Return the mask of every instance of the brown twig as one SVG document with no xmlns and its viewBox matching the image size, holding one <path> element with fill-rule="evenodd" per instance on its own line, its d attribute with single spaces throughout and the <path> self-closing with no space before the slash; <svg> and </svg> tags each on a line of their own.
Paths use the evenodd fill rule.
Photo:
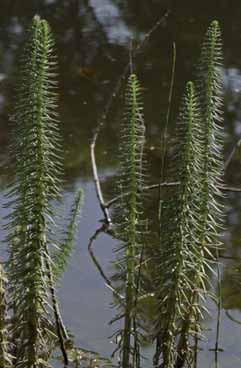
<svg viewBox="0 0 241 368">
<path fill-rule="evenodd" d="M 106 275 L 96 257 L 93 252 L 92 247 L 94 242 L 101 233 L 107 233 L 108 231 L 109 226 L 105 224 L 104 223 L 101 227 L 96 230 L 94 234 L 90 237 L 88 246 L 88 250 L 92 260 L 94 264 L 98 270 L 101 276 L 104 280 L 107 286 L 119 300 L 121 304 L 124 304 L 124 297 L 117 292 L 112 284 L 110 280 Z"/>
<path fill-rule="evenodd" d="M 92 169 L 94 180 L 97 197 L 106 222 L 107 224 L 111 224 L 111 219 L 110 215 L 108 211 L 108 206 L 106 206 L 101 188 L 100 180 L 98 174 L 95 155 L 95 150 L 96 142 L 98 138 L 100 132 L 109 114 L 112 105 L 114 100 L 118 94 L 122 84 L 122 82 L 125 78 L 129 70 L 130 66 L 130 62 L 128 62 L 124 68 L 123 72 L 117 82 L 112 93 L 111 94 L 108 100 L 100 119 L 98 120 L 97 125 L 92 138 L 90 146 L 90 150 Z M 166 10 L 160 19 L 155 24 L 146 34 L 144 38 L 140 43 L 132 52 L 132 61 L 144 47 L 151 36 L 160 26 L 165 24 L 166 20 L 169 15 L 169 10 Z"/>
<path fill-rule="evenodd" d="M 231 162 L 233 157 L 236 152 L 237 149 L 241 147 L 241 139 L 239 139 L 234 146 L 231 151 L 228 157 L 225 162 L 224 169 L 225 170 L 226 170 Z"/>
</svg>

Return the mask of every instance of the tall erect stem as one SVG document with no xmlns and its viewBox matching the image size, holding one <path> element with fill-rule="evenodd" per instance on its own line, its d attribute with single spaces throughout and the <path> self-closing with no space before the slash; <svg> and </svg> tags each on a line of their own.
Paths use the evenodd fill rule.
<svg viewBox="0 0 241 368">
<path fill-rule="evenodd" d="M 137 184 L 136 163 L 137 158 L 136 156 L 137 134 L 136 129 L 138 105 L 137 102 L 137 93 L 135 80 L 132 76 L 131 90 L 132 94 L 132 100 L 130 122 L 130 168 L 129 172 L 130 176 L 130 193 L 129 204 L 130 208 L 129 215 L 129 237 L 126 252 L 127 267 L 126 290 L 126 301 L 125 320 L 123 340 L 123 367 L 129 367 L 130 346 L 130 342 L 132 326 L 131 324 L 132 320 L 131 315 L 134 304 L 134 297 L 135 277 L 134 273 L 136 250 L 136 222 L 138 221 L 137 216 L 137 192 L 138 188 Z"/>
<path fill-rule="evenodd" d="M 198 67 L 198 75 L 197 82 L 199 94 L 199 99 L 201 111 L 201 118 L 200 122 L 203 145 L 203 162 L 200 174 L 200 182 L 201 186 L 200 197 L 200 212 L 198 237 L 203 257 L 209 257 L 213 251 L 214 243 L 216 248 L 215 253 L 213 257 L 218 259 L 219 232 L 223 221 L 223 208 L 221 204 L 221 199 L 223 194 L 220 188 L 223 184 L 222 179 L 224 167 L 223 152 L 222 99 L 222 50 L 221 33 L 219 25 L 217 21 L 213 21 L 207 31 L 202 47 L 200 61 Z M 176 368 L 181 367 L 184 363 L 186 357 L 185 346 L 188 340 L 188 332 L 190 328 L 190 315 L 194 319 L 199 317 L 195 312 L 193 306 L 198 304 L 200 300 L 198 290 L 204 286 L 199 276 L 204 268 L 207 272 L 210 267 L 207 262 L 199 262 L 196 268 L 196 272 L 193 276 L 194 283 L 196 284 L 196 290 L 192 295 L 191 304 L 182 328 L 182 336 L 179 342 L 178 357 Z M 221 295 L 220 280 L 218 280 L 218 307 L 221 308 Z M 218 336 L 220 322 L 218 319 L 217 332 Z M 218 277 L 220 277 L 218 264 Z"/>
<path fill-rule="evenodd" d="M 15 230 L 9 238 L 11 245 L 9 268 L 9 277 L 12 291 L 11 296 L 14 322 L 13 331 L 16 346 L 16 367 L 21 368 L 41 368 L 48 364 L 49 344 L 51 340 L 53 325 L 51 318 L 51 308 L 49 308 L 49 270 L 46 262 L 50 262 L 48 250 L 49 241 L 48 222 L 53 213 L 49 200 L 59 198 L 59 175 L 62 167 L 58 160 L 59 154 L 59 138 L 58 123 L 55 112 L 57 97 L 55 90 L 56 84 L 54 79 L 56 74 L 55 69 L 56 62 L 53 52 L 54 43 L 47 22 L 35 16 L 29 31 L 20 65 L 20 77 L 15 114 L 16 126 L 14 146 L 14 151 L 16 159 L 16 183 L 9 195 L 13 196 L 16 204 L 8 227 Z"/>
<path fill-rule="evenodd" d="M 223 157 L 223 142 L 222 109 L 223 105 L 222 96 L 222 52 L 221 33 L 219 25 L 217 21 L 213 21 L 208 29 L 203 43 L 198 71 L 198 84 L 200 104 L 202 111 L 202 125 L 204 140 L 204 156 L 205 154 L 203 173 L 203 193 L 205 194 L 203 198 L 203 227 L 207 230 L 202 233 L 208 235 L 209 241 L 204 236 L 203 241 L 213 244 L 217 243 L 218 230 L 222 217 L 221 213 L 220 198 L 222 194 L 219 188 L 222 183 L 222 178 L 224 166 Z"/>
<path fill-rule="evenodd" d="M 116 233 L 121 242 L 118 252 L 120 255 L 116 262 L 122 270 L 118 276 L 124 283 L 125 303 L 125 307 L 122 313 L 124 320 L 124 324 L 123 328 L 120 332 L 121 336 L 120 350 L 121 354 L 121 366 L 124 368 L 129 368 L 134 361 L 137 366 L 139 359 L 139 345 L 137 329 L 137 317 L 136 298 L 138 271 L 138 262 L 140 259 L 141 248 L 140 240 L 141 212 L 142 208 L 141 203 L 142 197 L 141 193 L 142 189 L 142 169 L 144 137 L 145 131 L 140 100 L 140 91 L 139 84 L 135 75 L 131 74 L 128 80 L 125 105 L 125 115 L 122 124 L 121 131 L 120 154 L 120 176 L 119 189 L 122 194 L 123 190 L 128 190 L 128 195 L 124 196 L 120 195 L 120 200 L 116 207 L 117 220 L 116 223 Z"/>
<path fill-rule="evenodd" d="M 163 363 L 165 368 L 170 368 L 174 366 L 177 353 L 175 342 L 176 338 L 179 333 L 181 324 L 185 317 L 190 305 L 190 293 L 194 287 L 192 277 L 200 256 L 199 248 L 196 237 L 198 229 L 199 203 L 200 189 L 199 177 L 202 163 L 202 156 L 199 109 L 193 83 L 188 81 L 186 88 L 186 92 L 180 109 L 179 120 L 177 125 L 176 136 L 177 142 L 174 163 L 170 163 L 169 174 L 173 176 L 173 179 L 180 182 L 173 190 L 163 204 L 161 220 L 161 253 L 159 261 L 158 298 L 159 298 L 157 320 L 156 322 L 158 341 L 161 341 L 161 346 L 157 346 L 157 351 L 155 364 L 158 364 L 158 356 L 162 351 Z"/>
<path fill-rule="evenodd" d="M 203 193 L 205 194 L 202 205 L 202 230 L 201 241 L 205 250 L 205 246 L 212 249 L 214 243 L 216 246 L 215 256 L 218 263 L 219 251 L 219 233 L 223 223 L 223 206 L 221 201 L 223 194 L 219 188 L 223 183 L 224 162 L 223 153 L 223 94 L 222 90 L 223 84 L 222 70 L 223 64 L 222 44 L 220 27 L 218 21 L 214 20 L 211 24 L 207 31 L 202 48 L 198 74 L 198 82 L 200 89 L 200 99 L 202 110 L 202 127 L 204 134 L 204 153 L 205 157 L 203 175 Z M 218 276 L 218 316 L 216 336 L 216 350 L 218 347 L 221 300 L 221 285 L 219 265 L 217 262 Z"/>
</svg>

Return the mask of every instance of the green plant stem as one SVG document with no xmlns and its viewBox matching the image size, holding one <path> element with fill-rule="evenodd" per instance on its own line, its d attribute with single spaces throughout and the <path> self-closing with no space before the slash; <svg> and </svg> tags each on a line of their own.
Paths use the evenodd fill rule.
<svg viewBox="0 0 241 368">
<path fill-rule="evenodd" d="M 130 195 L 129 199 L 130 205 L 130 215 L 129 235 L 128 244 L 126 250 L 127 269 L 126 292 L 126 301 L 125 318 L 123 336 L 123 368 L 130 368 L 130 351 L 131 341 L 132 319 L 131 315 L 133 310 L 134 304 L 133 305 L 134 295 L 134 288 L 135 282 L 134 275 L 136 251 L 136 223 L 138 220 L 136 215 L 137 213 L 137 200 L 136 195 L 138 189 L 137 185 L 136 170 L 136 143 L 137 145 L 136 138 L 137 133 L 136 130 L 136 112 L 138 109 L 136 91 L 134 87 L 132 90 L 132 106 L 130 128 L 130 135 L 131 139 L 130 144 L 131 151 L 130 152 Z"/>
<path fill-rule="evenodd" d="M 9 343 L 7 330 L 8 328 L 6 318 L 6 305 L 7 307 L 6 300 L 5 289 L 6 285 L 6 281 L 7 281 L 4 274 L 1 262 L 0 263 L 0 368 L 12 368 L 13 358 L 9 353 Z"/>
</svg>

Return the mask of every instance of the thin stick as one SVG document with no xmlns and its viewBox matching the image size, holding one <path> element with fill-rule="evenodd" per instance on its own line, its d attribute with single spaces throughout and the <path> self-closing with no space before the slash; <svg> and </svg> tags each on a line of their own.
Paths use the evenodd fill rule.
<svg viewBox="0 0 241 368">
<path fill-rule="evenodd" d="M 133 42 L 132 37 L 130 41 L 129 52 L 129 64 L 130 74 L 133 74 Z"/>
<path fill-rule="evenodd" d="M 218 294 L 217 313 L 217 318 L 216 333 L 215 352 L 217 353 L 219 350 L 219 339 L 220 333 L 221 315 L 222 298 L 221 291 L 221 276 L 219 263 L 218 258 L 219 260 L 218 248 L 216 248 L 217 267 L 217 274 L 218 290 Z"/>
<path fill-rule="evenodd" d="M 94 264 L 99 272 L 101 276 L 104 280 L 106 284 L 111 290 L 116 297 L 117 297 L 121 304 L 124 304 L 124 297 L 117 292 L 113 286 L 111 282 L 104 272 L 97 259 L 93 252 L 92 247 L 94 242 L 101 233 L 107 233 L 107 230 L 108 228 L 106 224 L 103 224 L 101 227 L 96 230 L 89 240 L 88 249 L 89 253 Z"/>
<path fill-rule="evenodd" d="M 45 255 L 46 269 L 47 267 L 48 276 L 50 285 L 49 287 L 52 300 L 52 304 L 55 318 L 56 328 L 60 346 L 61 351 L 63 356 L 65 367 L 67 367 L 69 362 L 67 352 L 65 348 L 64 339 L 68 339 L 68 336 L 61 317 L 57 300 L 54 287 L 54 283 L 53 279 L 52 268 L 50 262 L 50 258 L 48 248 L 46 245 L 45 250 L 46 254 Z"/>
<path fill-rule="evenodd" d="M 241 261 L 241 257 L 230 256 L 220 255 L 219 258 L 223 259 L 227 259 L 232 260 Z"/>
<path fill-rule="evenodd" d="M 170 89 L 168 99 L 168 106 L 166 118 L 165 134 L 167 134 L 167 129 L 169 124 L 170 116 L 171 109 L 173 96 L 174 84 L 175 77 L 176 61 L 176 45 L 174 41 L 173 43 L 173 58 L 172 67 L 171 78 Z M 166 138 L 165 135 L 164 138 Z"/>
<path fill-rule="evenodd" d="M 143 190 L 146 191 L 159 188 L 176 186 L 180 184 L 180 182 L 163 182 L 159 184 L 151 184 L 153 185 L 143 187 Z M 110 208 L 111 206 L 117 202 L 124 196 L 128 196 L 130 194 L 128 193 L 124 193 L 121 195 L 116 197 L 105 203 L 106 208 Z M 225 185 L 219 185 L 218 188 L 224 191 L 237 192 L 241 192 L 241 188 L 234 187 L 230 187 Z"/>
<path fill-rule="evenodd" d="M 238 320 L 232 316 L 228 310 L 225 312 L 228 318 L 235 323 L 241 325 L 241 321 Z"/>
<path fill-rule="evenodd" d="M 176 61 L 176 45 L 174 41 L 173 43 L 173 47 L 172 52 L 173 50 L 172 61 L 172 65 L 171 76 L 169 93 L 168 98 L 168 106 L 166 116 L 166 121 L 164 130 L 162 138 L 162 145 L 161 143 L 162 149 L 162 160 L 161 165 L 160 182 L 163 182 L 164 179 L 165 165 L 167 150 L 167 134 L 170 117 L 172 102 L 174 86 L 175 75 Z M 158 212 L 159 220 L 160 222 L 161 214 L 161 209 L 162 205 L 161 198 L 161 187 L 159 187 L 159 208 Z"/>
<path fill-rule="evenodd" d="M 219 367 L 218 360 L 218 351 L 215 350 L 215 368 L 218 368 Z"/>
<path fill-rule="evenodd" d="M 194 367 L 197 368 L 198 356 L 198 342 L 199 344 L 198 334 L 196 330 L 194 341 Z"/>
<path fill-rule="evenodd" d="M 137 275 L 135 292 L 134 301 L 134 305 L 133 309 L 136 310 L 138 305 L 140 287 L 142 271 L 142 267 L 144 259 L 144 252 L 146 244 L 146 240 L 145 237 L 144 237 L 139 260 L 139 267 Z M 134 339 L 133 358 L 133 367 L 140 367 L 140 358 L 139 345 L 137 329 L 137 325 L 136 314 L 133 319 L 133 335 Z M 146 223 L 146 231 L 148 226 L 147 221 Z"/>
<path fill-rule="evenodd" d="M 93 137 L 90 147 L 91 163 L 93 176 L 96 190 L 97 197 L 102 211 L 103 213 L 107 224 L 111 224 L 111 220 L 108 209 L 105 204 L 102 192 L 99 178 L 98 173 L 95 156 L 95 148 L 96 142 L 98 135 L 98 131 L 97 129 Z"/>
<path fill-rule="evenodd" d="M 157 184 L 153 184 L 149 186 L 145 186 L 141 189 L 144 191 L 155 189 L 158 189 L 160 187 L 168 187 L 175 186 L 179 184 L 179 182 L 173 182 L 167 183 L 169 182 L 162 182 L 164 183 Z M 106 207 L 108 208 L 110 207 L 117 202 L 124 196 L 127 196 L 131 193 L 124 193 L 118 196 L 117 196 L 106 203 Z"/>
<path fill-rule="evenodd" d="M 234 146 L 231 151 L 224 165 L 224 170 L 226 170 L 231 162 L 235 153 L 236 153 L 236 150 L 241 147 L 241 139 L 239 139 Z"/>
<path fill-rule="evenodd" d="M 122 82 L 125 78 L 129 70 L 130 65 L 129 61 L 124 68 L 123 72 L 120 78 L 118 79 L 113 91 L 110 96 L 105 107 L 103 112 L 100 118 L 97 123 L 97 126 L 95 130 L 91 141 L 90 148 L 91 159 L 92 169 L 97 197 L 102 211 L 104 215 L 107 224 L 111 224 L 111 219 L 108 211 L 105 205 L 98 173 L 95 156 L 95 150 L 96 142 L 98 138 L 100 132 L 109 114 L 111 107 L 116 96 L 117 96 L 122 84 Z M 162 16 L 150 30 L 145 36 L 144 38 L 132 53 L 132 61 L 136 57 L 138 53 L 142 50 L 151 36 L 160 26 L 165 24 L 166 20 L 169 15 L 169 10 L 166 10 Z"/>
<path fill-rule="evenodd" d="M 166 147 L 167 135 L 168 127 L 170 119 L 171 108 L 172 104 L 174 85 L 175 76 L 176 60 L 176 45 L 174 41 L 173 43 L 173 47 L 172 52 L 173 50 L 172 61 L 172 65 L 171 76 L 169 92 L 168 99 L 168 104 L 166 116 L 166 121 L 163 134 L 162 137 L 162 144 L 163 150 L 162 159 L 161 170 L 160 181 L 163 181 L 165 164 L 167 145 Z"/>
</svg>

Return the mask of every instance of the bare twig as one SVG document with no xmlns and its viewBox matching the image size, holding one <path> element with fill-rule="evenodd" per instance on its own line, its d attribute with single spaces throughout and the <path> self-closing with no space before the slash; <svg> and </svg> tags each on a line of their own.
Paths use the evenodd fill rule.
<svg viewBox="0 0 241 368">
<path fill-rule="evenodd" d="M 98 138 L 100 131 L 104 124 L 109 114 L 112 104 L 120 89 L 122 84 L 122 82 L 125 78 L 129 70 L 130 66 L 130 62 L 128 62 L 124 68 L 123 72 L 120 78 L 118 79 L 113 91 L 110 96 L 105 107 L 100 119 L 98 120 L 96 129 L 95 129 L 91 143 L 90 148 L 91 159 L 92 169 L 97 196 L 100 206 L 105 218 L 106 223 L 109 224 L 111 223 L 111 219 L 108 211 L 108 207 L 106 207 L 103 196 L 101 188 L 100 180 L 98 174 L 95 156 L 95 150 L 96 142 Z M 169 10 L 166 10 L 162 16 L 155 24 L 145 36 L 142 41 L 132 52 L 132 61 L 144 47 L 151 36 L 160 26 L 165 24 L 166 20 L 169 15 Z"/>
<path fill-rule="evenodd" d="M 170 119 L 171 108 L 172 104 L 174 85 L 175 76 L 176 62 L 176 46 L 175 42 L 173 42 L 173 46 L 172 63 L 171 75 L 169 91 L 168 100 L 168 104 L 166 116 L 166 120 L 164 130 L 161 141 L 162 151 L 161 163 L 160 182 L 163 182 L 164 180 L 165 164 L 167 152 L 167 139 L 168 127 Z M 161 188 L 159 185 L 159 204 L 158 209 L 159 207 L 158 214 L 159 220 L 160 222 L 162 205 L 161 196 Z M 160 226 L 159 228 L 159 238 L 160 236 Z"/>
<path fill-rule="evenodd" d="M 179 184 L 179 182 L 173 182 L 167 183 L 169 182 L 162 182 L 164 183 L 149 185 L 151 186 L 145 186 L 141 189 L 144 191 L 155 189 L 158 189 L 160 187 L 168 187 L 175 186 Z M 108 208 L 110 207 L 117 202 L 122 198 L 129 195 L 129 193 L 124 193 L 118 196 L 117 196 L 106 203 L 106 207 Z"/>
<path fill-rule="evenodd" d="M 130 73 L 133 74 L 133 69 L 134 71 L 133 66 L 133 42 L 132 37 L 130 41 L 129 52 L 129 65 Z"/>
<path fill-rule="evenodd" d="M 96 190 L 97 197 L 102 211 L 103 213 L 107 224 L 111 224 L 111 219 L 109 213 L 108 208 L 105 204 L 102 192 L 99 178 L 98 173 L 95 156 L 95 148 L 96 142 L 98 135 L 98 130 L 96 130 L 91 143 L 90 148 L 91 159 L 93 176 Z"/>
<path fill-rule="evenodd" d="M 159 184 L 151 184 L 153 185 L 143 187 L 143 190 L 146 191 L 154 189 L 157 189 L 165 187 L 171 187 L 176 186 L 180 183 L 178 182 L 163 182 Z M 123 193 L 123 194 L 114 198 L 105 203 L 106 208 L 110 208 L 111 206 L 117 202 L 124 196 L 128 196 L 130 194 L 128 193 Z M 219 188 L 220 189 L 224 191 L 235 192 L 241 192 L 241 188 L 235 187 L 231 187 L 224 185 L 220 185 Z"/>
<path fill-rule="evenodd" d="M 241 325 L 241 321 L 238 320 L 232 316 L 228 310 L 225 311 L 227 312 L 225 312 L 227 316 L 229 319 L 237 324 Z"/>
<path fill-rule="evenodd" d="M 218 352 L 219 350 L 219 341 L 220 335 L 221 317 L 222 300 L 222 296 L 221 277 L 220 266 L 218 261 L 219 257 L 219 254 L 218 247 L 216 247 L 216 251 L 217 269 L 217 275 L 218 293 L 217 308 L 216 335 L 215 348 L 215 352 Z"/>
<path fill-rule="evenodd" d="M 224 170 L 226 170 L 231 162 L 233 157 L 234 157 L 234 153 L 235 154 L 237 149 L 241 147 L 241 139 L 239 139 L 234 146 L 231 151 L 224 165 Z"/>
<path fill-rule="evenodd" d="M 45 250 L 46 253 L 45 258 L 46 266 L 48 274 L 50 292 L 52 301 L 52 305 L 54 313 L 55 318 L 56 328 L 60 346 L 61 351 L 63 356 L 65 367 L 69 366 L 68 365 L 68 357 L 67 352 L 65 348 L 65 345 L 64 340 L 68 339 L 67 331 L 66 330 L 62 320 L 56 296 L 54 287 L 53 274 L 52 270 L 50 257 L 48 248 L 46 245 Z"/>
<path fill-rule="evenodd" d="M 104 224 L 101 227 L 96 230 L 89 240 L 88 249 L 89 253 L 94 264 L 98 270 L 101 276 L 104 280 L 106 284 L 108 287 L 118 299 L 120 303 L 124 305 L 125 304 L 124 299 L 124 297 L 117 292 L 112 284 L 110 280 L 106 275 L 96 257 L 95 256 L 93 251 L 92 248 L 94 242 L 101 233 L 107 233 L 108 231 L 108 225 Z"/>
</svg>

